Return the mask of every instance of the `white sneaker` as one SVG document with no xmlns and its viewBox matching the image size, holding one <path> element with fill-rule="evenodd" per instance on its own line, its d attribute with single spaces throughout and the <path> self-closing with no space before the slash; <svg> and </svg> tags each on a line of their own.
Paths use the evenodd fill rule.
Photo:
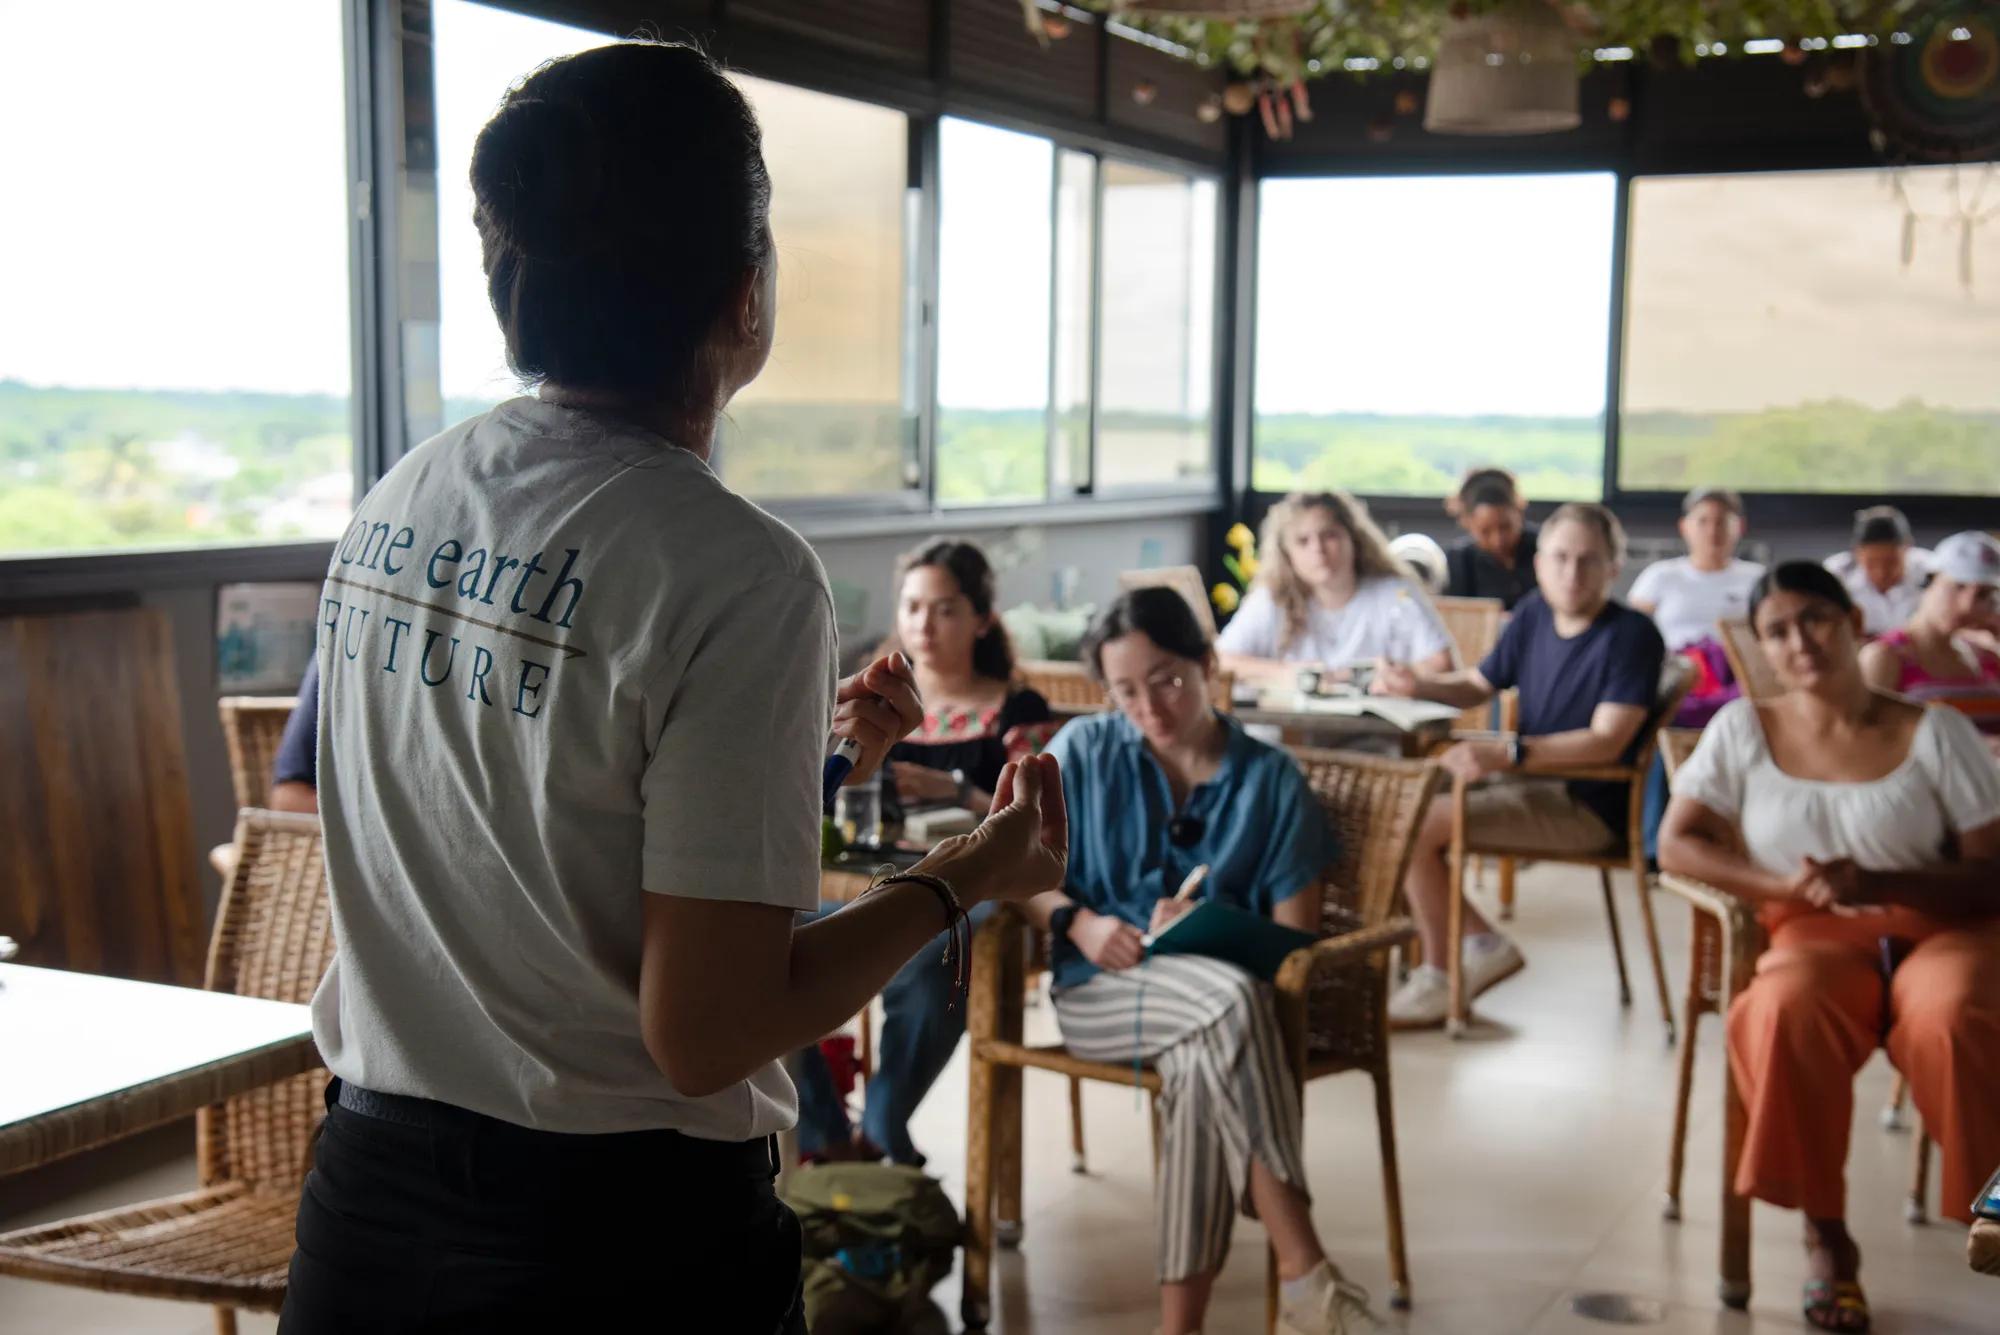
<svg viewBox="0 0 2000 1335">
<path fill-rule="evenodd" d="M 1477 998 L 1492 987 L 1519 972 L 1525 967 L 1525 960 L 1512 941 L 1497 933 L 1483 933 L 1466 937 L 1463 949 L 1463 969 L 1467 998 Z"/>
<path fill-rule="evenodd" d="M 1392 992 L 1388 1004 L 1388 1014 L 1391 1027 L 1397 1029 L 1412 1029 L 1438 1027 L 1444 1023 L 1449 1009 L 1449 978 L 1444 970 L 1431 965 L 1421 965 L 1411 971 L 1404 983 Z"/>
<path fill-rule="evenodd" d="M 1373 1328 L 1379 1324 L 1370 1308 L 1369 1296 L 1364 1289 L 1345 1278 L 1329 1260 L 1323 1260 L 1300 1281 L 1282 1286 L 1278 1329 L 1285 1335 L 1347 1335 L 1361 1324 Z M 1307 1288 L 1295 1301 L 1288 1301 L 1283 1294 L 1301 1283 Z"/>
</svg>

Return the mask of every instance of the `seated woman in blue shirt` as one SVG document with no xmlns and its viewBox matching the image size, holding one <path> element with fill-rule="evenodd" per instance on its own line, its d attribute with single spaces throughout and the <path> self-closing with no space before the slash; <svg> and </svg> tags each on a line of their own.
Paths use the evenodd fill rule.
<svg viewBox="0 0 2000 1335">
<path fill-rule="evenodd" d="M 1337 1335 L 1367 1300 L 1328 1260 L 1312 1225 L 1300 1153 L 1300 1115 L 1268 986 L 1229 963 L 1188 955 L 1146 958 L 1141 937 L 1192 906 L 1171 901 L 1180 882 L 1199 864 L 1211 869 L 1200 895 L 1248 908 L 1305 931 L 1318 930 L 1319 878 L 1331 849 L 1322 809 L 1287 753 L 1252 738 L 1209 703 L 1216 655 L 1185 600 L 1169 588 L 1128 591 L 1105 611 L 1084 641 L 1084 659 L 1118 706 L 1116 712 L 1074 720 L 1049 745 L 1064 774 L 1072 831 L 1066 888 L 1031 901 L 1030 915 L 1052 932 L 1055 1010 L 1065 1045 L 1079 1057 L 1104 1061 L 1150 1060 L 1162 1076 L 1163 1135 L 1157 1235 L 1164 1335 L 1198 1331 L 1214 1279 L 1227 1253 L 1235 1206 L 1264 1221 L 1279 1260 L 1285 1330 Z"/>
</svg>

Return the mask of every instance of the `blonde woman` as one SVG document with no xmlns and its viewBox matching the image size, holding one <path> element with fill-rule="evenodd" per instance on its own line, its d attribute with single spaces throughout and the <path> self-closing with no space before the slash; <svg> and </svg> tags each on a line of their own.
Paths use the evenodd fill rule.
<svg viewBox="0 0 2000 1335">
<path fill-rule="evenodd" d="M 1339 672 L 1380 659 L 1410 663 L 1422 672 L 1443 673 L 1453 668 L 1453 641 L 1421 584 L 1391 552 L 1386 539 L 1360 502 L 1340 491 L 1294 492 L 1272 508 L 1263 523 L 1257 581 L 1218 640 L 1224 664 L 1240 677 L 1256 680 L 1287 676 L 1303 663 Z"/>
</svg>

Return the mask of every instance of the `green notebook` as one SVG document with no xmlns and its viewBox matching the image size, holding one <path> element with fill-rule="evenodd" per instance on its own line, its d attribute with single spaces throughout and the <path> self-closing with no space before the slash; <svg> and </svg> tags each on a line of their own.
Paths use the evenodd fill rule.
<svg viewBox="0 0 2000 1335">
<path fill-rule="evenodd" d="M 1156 933 L 1143 938 L 1149 955 L 1195 954 L 1233 963 L 1257 977 L 1270 981 L 1289 953 L 1314 943 L 1316 936 L 1280 924 L 1252 912 L 1214 901 L 1204 901 Z"/>
</svg>

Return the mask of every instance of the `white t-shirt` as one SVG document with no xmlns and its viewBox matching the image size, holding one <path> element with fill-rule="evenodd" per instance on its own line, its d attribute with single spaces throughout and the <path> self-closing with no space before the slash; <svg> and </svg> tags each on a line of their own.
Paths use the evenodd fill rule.
<svg viewBox="0 0 2000 1335">
<path fill-rule="evenodd" d="M 1877 590 L 1867 578 L 1850 550 L 1839 552 L 1824 561 L 1826 568 L 1840 578 L 1856 605 L 1863 611 L 1866 634 L 1877 635 L 1905 627 L 1913 617 L 1929 572 L 1931 556 L 1929 549 L 1914 546 L 1906 550 L 1904 578 L 1886 591 Z"/>
<path fill-rule="evenodd" d="M 1655 606 L 1652 615 L 1670 652 L 1705 639 L 1718 639 L 1717 622 L 1724 619 L 1745 617 L 1751 590 L 1764 571 L 1761 565 L 1735 558 L 1721 571 L 1702 571 L 1686 556 L 1657 561 L 1641 570 L 1630 591 L 1628 601 Z"/>
<path fill-rule="evenodd" d="M 1971 721 L 1950 707 L 1929 707 L 1914 736 L 1907 759 L 1889 775 L 1872 782 L 1844 783 L 1797 779 L 1781 771 L 1772 759 L 1755 704 L 1746 698 L 1726 704 L 1706 726 L 1695 752 L 1677 772 L 1671 788 L 1737 824 L 1751 858 L 1770 873 L 1793 875 L 1807 855 L 1823 861 L 1844 856 L 1873 871 L 1907 870 L 1937 863 L 1945 856 L 1950 837 L 2000 820 L 2000 773 Z"/>
<path fill-rule="evenodd" d="M 1310 605 L 1307 625 L 1298 638 L 1286 645 L 1284 613 L 1268 590 L 1260 585 L 1251 590 L 1217 641 L 1225 653 L 1343 667 L 1384 657 L 1403 662 L 1419 660 L 1453 647 L 1453 641 L 1429 598 L 1415 581 L 1385 574 L 1361 579 L 1348 603 L 1336 611 L 1314 602 Z"/>
<path fill-rule="evenodd" d="M 322 703 L 318 770 L 337 956 L 313 1001 L 314 1035 L 332 1073 L 366 1089 L 443 1101 L 517 1124 L 573 1134 L 671 1128 L 704 1138 L 737 1141 L 776 1132 L 796 1119 L 796 1090 L 776 1063 L 710 1098 L 678 1095 L 643 1047 L 638 997 L 643 891 L 807 909 L 818 904 L 820 769 L 830 728 L 835 656 L 833 613 L 822 567 L 801 537 L 725 487 L 699 458 L 650 434 L 531 399 L 515 399 L 416 448 L 367 495 L 331 563 L 321 606 Z"/>
</svg>

